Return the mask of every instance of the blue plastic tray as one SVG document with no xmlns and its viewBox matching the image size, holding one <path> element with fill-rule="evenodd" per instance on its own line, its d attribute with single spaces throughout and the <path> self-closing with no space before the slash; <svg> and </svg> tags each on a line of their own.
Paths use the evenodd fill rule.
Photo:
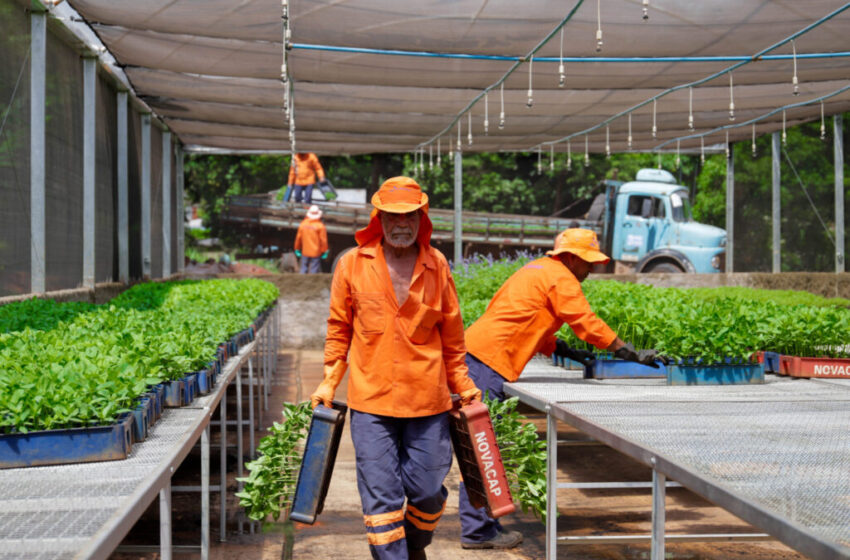
<svg viewBox="0 0 850 560">
<path fill-rule="evenodd" d="M 183 406 L 186 402 L 186 390 L 184 380 L 174 380 L 163 383 L 165 387 L 164 400 L 164 406 L 174 408 Z"/>
<path fill-rule="evenodd" d="M 125 459 L 131 448 L 133 416 L 127 413 L 114 424 L 106 426 L 39 431 L 22 434 L 14 434 L 0 435 L 0 468 L 12 468 Z"/>
<path fill-rule="evenodd" d="M 332 409 L 319 405 L 314 409 L 303 456 L 290 515 L 291 520 L 313 525 L 318 514 L 322 511 L 336 456 L 348 406 L 334 400 Z"/>
<path fill-rule="evenodd" d="M 656 361 L 658 368 L 653 367 L 625 360 L 611 359 L 597 359 L 585 368 L 585 378 L 606 379 L 633 378 L 667 378 L 667 369 L 661 361 Z"/>
<path fill-rule="evenodd" d="M 766 351 L 763 352 L 764 358 L 764 369 L 766 373 L 780 373 L 781 369 L 780 366 L 780 362 L 781 354 L 776 352 Z"/>
<path fill-rule="evenodd" d="M 667 367 L 667 385 L 718 385 L 741 384 L 759 384 L 764 383 L 764 364 L 754 363 L 737 364 L 690 365 L 672 364 Z"/>
</svg>

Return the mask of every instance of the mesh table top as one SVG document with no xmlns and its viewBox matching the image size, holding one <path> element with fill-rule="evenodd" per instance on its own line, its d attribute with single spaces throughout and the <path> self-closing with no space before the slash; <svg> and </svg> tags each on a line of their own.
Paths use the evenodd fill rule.
<svg viewBox="0 0 850 560">
<path fill-rule="evenodd" d="M 221 393 L 242 363 L 254 351 L 255 343 L 244 346 L 238 358 L 232 358 L 226 366 L 218 383 L 208 395 L 197 397 L 189 407 L 163 409 L 162 416 L 151 428 L 144 442 L 135 444 L 125 460 L 0 470 L 0 560 L 52 560 L 95 557 L 106 558 L 153 500 L 200 436 L 201 431 L 208 425 L 210 412 L 221 398 Z"/>
<path fill-rule="evenodd" d="M 580 372 L 568 371 L 536 359 L 529 364 L 518 382 L 506 385 L 506 392 L 543 411 L 548 404 L 556 417 L 647 464 L 655 460 L 656 469 L 766 531 L 805 554 L 815 558 L 850 558 L 850 384 L 818 380 L 797 379 L 768 375 L 764 385 L 705 386 L 667 386 L 664 379 L 606 380 L 582 380 Z"/>
</svg>

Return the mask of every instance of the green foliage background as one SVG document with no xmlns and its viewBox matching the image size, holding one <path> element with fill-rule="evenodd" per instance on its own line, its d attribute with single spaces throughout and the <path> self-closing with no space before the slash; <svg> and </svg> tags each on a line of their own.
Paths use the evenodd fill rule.
<svg viewBox="0 0 850 560">
<path fill-rule="evenodd" d="M 697 155 L 681 154 L 678 167 L 676 154 L 623 153 L 610 156 L 592 154 L 586 167 L 582 153 L 574 152 L 568 169 L 566 152 L 556 153 L 551 170 L 547 153 L 542 154 L 540 169 L 537 153 L 463 153 L 464 209 L 475 211 L 575 217 L 586 213 L 602 179 L 632 180 L 639 168 L 659 165 L 672 172 L 691 192 L 695 220 L 725 228 L 726 161 L 723 153 L 706 155 L 704 164 Z M 818 121 L 788 129 L 781 162 L 782 242 L 782 266 L 785 271 L 834 271 L 834 188 L 832 120 L 826 122 L 826 138 L 821 141 Z M 757 154 L 753 158 L 750 142 L 735 143 L 735 271 L 769 271 L 771 267 L 771 136 L 757 138 Z M 202 212 L 215 235 L 226 240 L 231 235 L 218 219 L 227 195 L 269 192 L 285 186 L 289 162 L 288 156 L 223 156 L 202 155 L 189 157 L 186 164 L 186 188 L 189 198 L 200 203 Z M 451 208 L 453 204 L 453 165 L 448 156 L 441 157 L 441 165 L 432 167 L 426 154 L 423 170 L 418 169 L 411 154 L 375 154 L 359 156 L 321 157 L 322 164 L 334 185 L 341 188 L 366 188 L 368 198 L 386 178 L 402 174 L 416 177 L 429 195 L 432 207 Z M 845 172 L 845 207 L 850 207 L 850 173 Z M 850 220 L 845 220 L 845 237 L 850 233 Z M 845 163 L 850 158 L 845 141 Z M 814 208 L 819 212 L 826 228 L 822 226 Z"/>
</svg>

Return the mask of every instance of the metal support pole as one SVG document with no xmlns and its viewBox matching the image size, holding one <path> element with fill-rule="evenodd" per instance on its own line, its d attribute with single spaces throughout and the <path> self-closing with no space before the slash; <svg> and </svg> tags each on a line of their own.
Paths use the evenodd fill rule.
<svg viewBox="0 0 850 560">
<path fill-rule="evenodd" d="M 254 386 L 253 363 L 253 358 L 248 358 L 248 377 L 249 383 L 248 387 L 249 397 L 249 434 L 250 456 L 252 460 L 255 458 L 254 453 L 255 453 L 254 436 L 255 427 L 254 420 L 255 422 L 254 407 Z"/>
<path fill-rule="evenodd" d="M 557 421 L 551 413 L 549 404 L 546 406 L 547 422 L 547 493 L 546 526 L 546 560 L 555 560 L 557 556 L 557 437 Z"/>
<path fill-rule="evenodd" d="M 83 232 L 83 259 L 82 284 L 84 288 L 93 289 L 95 284 L 95 239 L 96 235 L 95 224 L 96 215 L 95 204 L 96 197 L 95 186 L 96 160 L 96 89 L 97 85 L 96 66 L 97 59 L 89 54 L 83 57 L 83 220 L 82 224 Z"/>
<path fill-rule="evenodd" d="M 201 560 L 209 560 L 210 534 L 210 429 L 209 424 L 207 425 L 201 435 Z M 206 413 L 210 416 L 210 410 L 206 408 Z"/>
<path fill-rule="evenodd" d="M 224 387 L 222 391 L 222 397 L 220 403 L 220 477 L 219 485 L 220 499 L 220 542 L 226 542 L 226 485 L 227 481 L 226 477 L 227 469 L 226 457 L 227 441 L 227 391 L 228 387 Z"/>
<path fill-rule="evenodd" d="M 463 256 L 462 245 L 462 157 L 461 152 L 458 148 L 455 153 L 454 162 L 454 218 L 453 222 L 454 236 L 454 267 L 459 266 L 462 261 Z"/>
<path fill-rule="evenodd" d="M 185 180 L 184 177 L 184 163 L 183 161 L 184 155 L 182 147 L 179 143 L 175 146 L 176 170 L 177 203 L 178 207 L 177 216 L 177 272 L 183 272 L 185 265 L 185 232 L 184 228 L 185 224 L 184 191 Z"/>
<path fill-rule="evenodd" d="M 666 476 L 653 468 L 652 487 L 653 485 L 652 502 L 652 525 L 651 548 L 651 560 L 664 560 L 665 556 L 665 530 L 666 512 L 665 508 L 666 488 Z"/>
<path fill-rule="evenodd" d="M 772 133 L 772 239 L 772 272 L 777 273 L 781 272 L 781 229 L 780 225 L 781 209 L 780 189 L 781 185 L 780 154 L 780 140 L 779 131 Z"/>
<path fill-rule="evenodd" d="M 165 130 L 162 134 L 162 199 L 163 203 L 162 210 L 162 275 L 164 279 L 171 275 L 171 248 L 172 238 L 171 215 L 171 161 L 172 156 L 171 143 L 171 132 Z"/>
<path fill-rule="evenodd" d="M 727 235 L 726 258 L 726 273 L 734 272 L 733 262 L 734 246 L 734 147 L 734 143 L 728 143 L 729 155 L 726 161 L 726 229 Z"/>
<path fill-rule="evenodd" d="M 842 114 L 837 114 L 833 116 L 834 132 L 834 167 L 835 181 L 834 185 L 835 191 L 835 219 L 836 267 L 836 272 L 840 273 L 845 271 L 845 232 L 844 209 L 844 167 L 843 144 L 843 119 Z"/>
<path fill-rule="evenodd" d="M 141 119 L 141 234 L 142 262 L 142 277 L 149 280 L 151 276 L 151 144 L 151 118 L 150 114 L 142 114 Z"/>
<path fill-rule="evenodd" d="M 162 560 L 172 560 L 172 543 L 171 539 L 172 535 L 171 524 L 171 481 L 169 480 L 159 493 L 160 516 L 160 547 Z"/>
<path fill-rule="evenodd" d="M 46 236 L 45 141 L 46 49 L 46 13 L 33 11 L 31 15 L 30 106 L 30 200 L 31 252 L 30 289 L 31 293 L 42 293 L 46 291 L 45 269 L 46 253 Z"/>
<path fill-rule="evenodd" d="M 129 282 L 129 247 L 128 184 L 128 92 L 120 90 L 117 94 L 117 202 L 118 209 L 117 216 L 118 223 L 117 238 L 118 246 L 119 282 L 125 283 Z"/>
<path fill-rule="evenodd" d="M 243 478 L 243 425 L 242 402 L 242 384 L 241 367 L 238 367 L 236 374 L 236 391 L 237 425 L 237 474 L 238 478 Z M 243 523 L 240 517 L 238 524 L 238 534 L 242 534 L 243 530 Z M 243 488 L 243 482 L 237 481 L 237 491 L 241 492 Z"/>
</svg>

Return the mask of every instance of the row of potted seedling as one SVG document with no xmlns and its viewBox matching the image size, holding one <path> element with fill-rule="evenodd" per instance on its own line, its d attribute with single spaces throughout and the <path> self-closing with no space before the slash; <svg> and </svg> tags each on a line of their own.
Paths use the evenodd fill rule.
<svg viewBox="0 0 850 560">
<path fill-rule="evenodd" d="M 756 359 L 764 364 L 765 372 L 804 378 L 850 378 L 850 358 L 807 357 L 783 355 L 776 352 L 766 351 L 756 352 Z"/>
</svg>

